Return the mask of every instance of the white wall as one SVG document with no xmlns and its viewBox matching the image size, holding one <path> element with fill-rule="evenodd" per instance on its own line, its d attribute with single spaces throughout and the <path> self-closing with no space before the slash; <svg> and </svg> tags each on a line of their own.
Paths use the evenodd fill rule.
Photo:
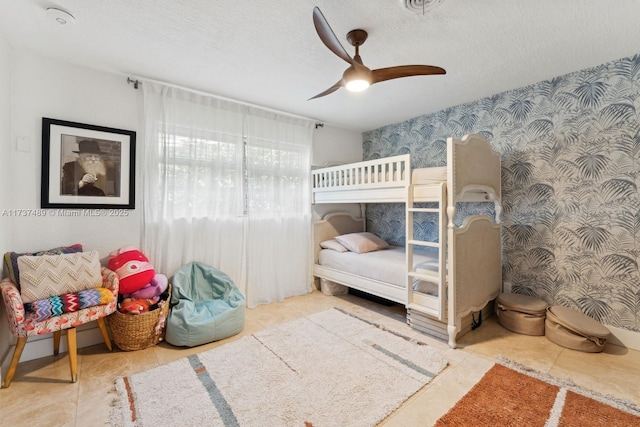
<svg viewBox="0 0 640 427">
<path fill-rule="evenodd" d="M 362 145 L 362 134 L 354 131 L 324 125 L 323 127 L 319 127 L 315 130 L 313 140 L 312 165 L 319 168 L 329 162 L 337 162 L 348 163 L 362 161 L 363 156 Z M 323 218 L 321 217 L 328 212 L 339 211 L 348 212 L 355 216 L 361 216 L 361 208 L 359 204 L 322 204 L 313 206 L 313 215 L 315 219 Z"/>
<path fill-rule="evenodd" d="M 338 161 L 346 163 L 361 161 L 363 156 L 362 145 L 362 134 L 354 131 L 324 125 L 315 129 L 313 140 L 312 165 L 317 166 L 321 166 L 328 162 Z"/>
<path fill-rule="evenodd" d="M 11 187 L 10 182 L 10 130 L 11 108 L 10 99 L 11 77 L 10 73 L 11 57 L 11 51 L 8 44 L 0 33 L 0 184 L 0 256 L 10 249 L 10 233 L 12 218 L 2 214 L 2 210 L 8 205 L 9 195 Z M 6 315 L 3 304 L 0 304 L 0 360 L 1 362 L 8 353 L 10 340 Z"/>
<path fill-rule="evenodd" d="M 52 118 L 136 131 L 138 124 L 138 109 L 139 93 L 126 83 L 125 77 L 80 67 L 28 53 L 16 52 L 13 59 L 11 141 L 19 137 L 28 139 L 30 146 L 29 152 L 16 151 L 15 144 L 11 147 L 11 173 L 17 185 L 11 193 L 10 208 L 19 209 L 40 209 L 41 155 L 42 116 Z M 128 244 L 140 245 L 141 213 L 141 201 L 139 179 L 136 186 L 136 209 L 129 211 L 127 217 L 63 217 L 58 210 L 49 210 L 46 217 L 15 217 L 12 229 L 12 251 L 30 251 L 81 242 L 86 249 L 98 250 L 103 257 L 118 247 Z M 141 140 L 137 142 L 137 152 L 139 157 Z"/>
<path fill-rule="evenodd" d="M 10 107 L 0 100 L 0 114 L 2 151 L 0 164 L 7 172 L 0 189 L 0 209 L 40 209 L 42 125 L 43 117 L 136 131 L 138 126 L 138 110 L 142 95 L 126 83 L 126 77 L 81 67 L 22 51 L 11 51 L 11 67 L 9 79 L 4 77 L 4 65 L 0 70 L 0 91 L 10 87 L 10 97 L 0 96 L 1 100 L 10 99 Z M 127 217 L 80 217 L 60 216 L 60 210 L 48 209 L 46 217 L 30 216 L 16 216 L 12 218 L 10 230 L 4 239 L 0 238 L 2 253 L 6 251 L 28 252 L 81 242 L 86 250 L 97 250 L 103 258 L 111 251 L 128 244 L 141 245 L 141 211 L 140 174 L 136 172 L 136 209 L 128 211 Z M 51 335 L 30 338 L 20 361 L 24 361 L 52 354 Z M 78 347 L 95 344 L 102 341 L 94 322 L 79 328 Z M 29 144 L 29 151 L 17 151 L 16 144 L 17 137 L 26 138 Z M 5 51 L 0 44 L 0 64 L 7 64 Z M 138 138 L 135 157 L 140 158 L 142 141 Z M 6 351 L 0 360 L 5 368 L 8 361 Z M 63 339 L 61 351 L 67 350 Z M 2 218 L 2 224 L 6 226 L 6 218 Z M 5 326 L 0 334 L 6 334 Z"/>
</svg>

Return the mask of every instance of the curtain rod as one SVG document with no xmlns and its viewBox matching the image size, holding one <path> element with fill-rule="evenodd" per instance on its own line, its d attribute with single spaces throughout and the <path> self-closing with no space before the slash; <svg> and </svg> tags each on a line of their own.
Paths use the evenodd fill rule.
<svg viewBox="0 0 640 427">
<path fill-rule="evenodd" d="M 315 119 L 290 113 L 246 102 L 220 96 L 198 90 L 152 79 L 146 79 L 147 81 L 160 84 L 171 87 L 192 92 L 198 94 L 216 98 L 220 100 L 232 102 L 251 107 L 257 108 L 271 112 L 286 115 L 295 118 L 307 120 L 311 121 L 315 121 Z M 143 82 L 136 78 L 127 77 L 127 84 L 133 84 L 134 89 L 138 89 Z M 316 121 L 315 126 L 316 129 L 324 127 L 324 123 Z"/>
<path fill-rule="evenodd" d="M 127 83 L 129 84 L 133 84 L 134 88 L 134 89 L 138 89 L 141 83 L 140 81 L 136 79 L 132 79 L 128 77 L 127 78 Z"/>
</svg>

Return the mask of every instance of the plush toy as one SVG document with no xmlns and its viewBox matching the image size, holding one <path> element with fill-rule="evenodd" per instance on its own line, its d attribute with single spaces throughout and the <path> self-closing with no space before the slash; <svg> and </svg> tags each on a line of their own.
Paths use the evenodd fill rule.
<svg viewBox="0 0 640 427">
<path fill-rule="evenodd" d="M 168 286 L 168 279 L 165 275 L 161 274 L 155 274 L 155 275 L 151 282 L 142 288 L 128 295 L 125 295 L 125 297 L 129 297 L 133 299 L 151 299 L 162 294 L 166 290 Z"/>
<path fill-rule="evenodd" d="M 139 290 L 149 284 L 155 276 L 155 270 L 145 255 L 134 246 L 125 246 L 109 254 L 108 268 L 116 272 L 119 278 L 119 294 L 130 294 Z"/>
<path fill-rule="evenodd" d="M 145 300 L 133 300 L 129 298 L 125 298 L 120 304 L 119 312 L 127 314 L 141 314 L 149 311 L 149 303 Z"/>
</svg>

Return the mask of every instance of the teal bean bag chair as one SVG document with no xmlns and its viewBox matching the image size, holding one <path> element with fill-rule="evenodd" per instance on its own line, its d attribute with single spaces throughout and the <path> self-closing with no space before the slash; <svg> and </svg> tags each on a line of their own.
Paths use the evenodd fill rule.
<svg viewBox="0 0 640 427">
<path fill-rule="evenodd" d="M 173 277 L 170 311 L 167 319 L 165 340 L 172 345 L 192 347 L 223 339 L 238 333 L 243 330 L 245 318 L 245 299 L 229 276 L 217 269 L 198 262 L 192 262 L 180 268 Z"/>
</svg>

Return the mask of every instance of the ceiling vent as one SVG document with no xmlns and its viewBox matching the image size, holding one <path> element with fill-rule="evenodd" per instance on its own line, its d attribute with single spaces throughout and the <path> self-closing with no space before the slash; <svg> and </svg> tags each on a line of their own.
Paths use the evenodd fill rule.
<svg viewBox="0 0 640 427">
<path fill-rule="evenodd" d="M 409 11 L 417 13 L 421 13 L 423 14 L 433 9 L 445 1 L 443 0 L 401 0 L 402 7 Z"/>
</svg>

